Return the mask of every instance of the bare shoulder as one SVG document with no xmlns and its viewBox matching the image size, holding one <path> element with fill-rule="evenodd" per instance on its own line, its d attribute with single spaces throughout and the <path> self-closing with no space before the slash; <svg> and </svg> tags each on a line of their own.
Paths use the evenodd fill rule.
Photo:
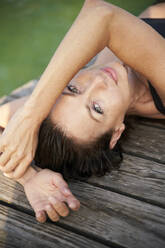
<svg viewBox="0 0 165 248">
<path fill-rule="evenodd" d="M 141 13 L 139 17 L 142 18 L 165 18 L 165 1 L 164 3 L 160 3 L 155 5 L 150 6 Z"/>
</svg>

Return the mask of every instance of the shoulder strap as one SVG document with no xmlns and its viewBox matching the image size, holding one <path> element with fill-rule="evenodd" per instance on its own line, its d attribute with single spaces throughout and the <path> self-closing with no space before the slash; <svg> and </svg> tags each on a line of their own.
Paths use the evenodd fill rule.
<svg viewBox="0 0 165 248">
<path fill-rule="evenodd" d="M 154 102 L 155 105 L 159 112 L 165 115 L 165 106 L 164 106 L 160 97 L 153 86 L 152 86 L 150 82 L 148 81 L 151 94 L 153 98 Z"/>
</svg>

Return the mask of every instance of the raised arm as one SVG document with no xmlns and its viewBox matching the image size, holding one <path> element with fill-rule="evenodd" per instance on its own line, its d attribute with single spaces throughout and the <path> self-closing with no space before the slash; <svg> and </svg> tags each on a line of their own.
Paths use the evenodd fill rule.
<svg viewBox="0 0 165 248">
<path fill-rule="evenodd" d="M 119 58 L 124 62 L 148 78 L 161 96 L 165 96 L 164 78 L 165 70 L 165 43 L 162 37 L 148 25 L 136 17 L 118 7 L 100 0 L 86 0 L 78 16 L 56 51 L 46 69 L 41 77 L 37 86 L 21 111 L 13 119 L 7 128 L 5 133 L 0 141 L 0 151 L 4 153 L 0 158 L 0 162 L 4 167 L 12 158 L 16 169 L 19 163 L 20 165 L 15 172 L 15 178 L 23 174 L 27 167 L 27 165 L 34 155 L 35 150 L 37 143 L 37 135 L 40 123 L 48 114 L 54 103 L 64 88 L 72 78 L 88 61 L 105 47 L 109 47 L 114 53 Z M 20 151 L 19 157 L 15 155 L 18 148 Z M 16 130 L 18 126 L 22 127 L 18 130 Z"/>
<path fill-rule="evenodd" d="M 163 87 L 165 72 L 165 43 L 164 38 L 160 35 L 146 23 L 124 10 L 116 6 L 100 0 L 86 0 L 82 9 L 69 31 L 64 38 L 42 76 L 38 85 L 27 103 L 27 105 L 32 102 L 40 103 L 46 99 L 49 99 L 43 107 L 41 103 L 43 118 L 45 117 L 53 104 L 63 89 L 71 79 L 90 59 L 107 46 L 114 52 L 114 54 L 124 62 L 142 74 L 150 80 L 161 95 L 165 96 L 165 87 Z"/>
</svg>

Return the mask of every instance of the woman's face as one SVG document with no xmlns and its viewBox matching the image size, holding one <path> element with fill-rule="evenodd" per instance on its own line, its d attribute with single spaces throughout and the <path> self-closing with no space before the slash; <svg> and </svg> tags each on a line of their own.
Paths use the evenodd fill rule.
<svg viewBox="0 0 165 248">
<path fill-rule="evenodd" d="M 94 66 L 80 71 L 75 76 L 64 90 L 62 94 L 58 99 L 51 112 L 50 116 L 53 122 L 58 124 L 68 135 L 75 138 L 80 141 L 90 141 L 98 137 L 106 132 L 111 129 L 114 130 L 119 125 L 123 122 L 123 119 L 128 106 L 128 84 L 127 71 L 123 65 L 117 62 Z M 114 69 L 116 73 L 117 77 L 117 83 L 114 80 L 109 74 L 102 70 L 102 69 L 106 67 L 110 67 Z"/>
</svg>

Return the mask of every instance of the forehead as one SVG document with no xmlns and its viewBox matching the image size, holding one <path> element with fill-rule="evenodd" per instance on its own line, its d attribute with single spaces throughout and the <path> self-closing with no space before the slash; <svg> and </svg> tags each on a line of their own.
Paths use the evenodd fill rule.
<svg viewBox="0 0 165 248">
<path fill-rule="evenodd" d="M 101 135 L 106 131 L 105 128 L 102 123 L 97 122 L 91 118 L 88 112 L 88 109 L 84 106 L 86 105 L 83 101 L 83 100 L 78 97 L 73 97 L 67 96 L 63 95 L 65 96 L 60 96 L 60 97 L 57 102 L 54 106 L 51 112 L 51 119 L 53 122 L 58 124 L 68 135 L 78 139 L 80 141 L 88 141 L 97 137 Z"/>
</svg>

